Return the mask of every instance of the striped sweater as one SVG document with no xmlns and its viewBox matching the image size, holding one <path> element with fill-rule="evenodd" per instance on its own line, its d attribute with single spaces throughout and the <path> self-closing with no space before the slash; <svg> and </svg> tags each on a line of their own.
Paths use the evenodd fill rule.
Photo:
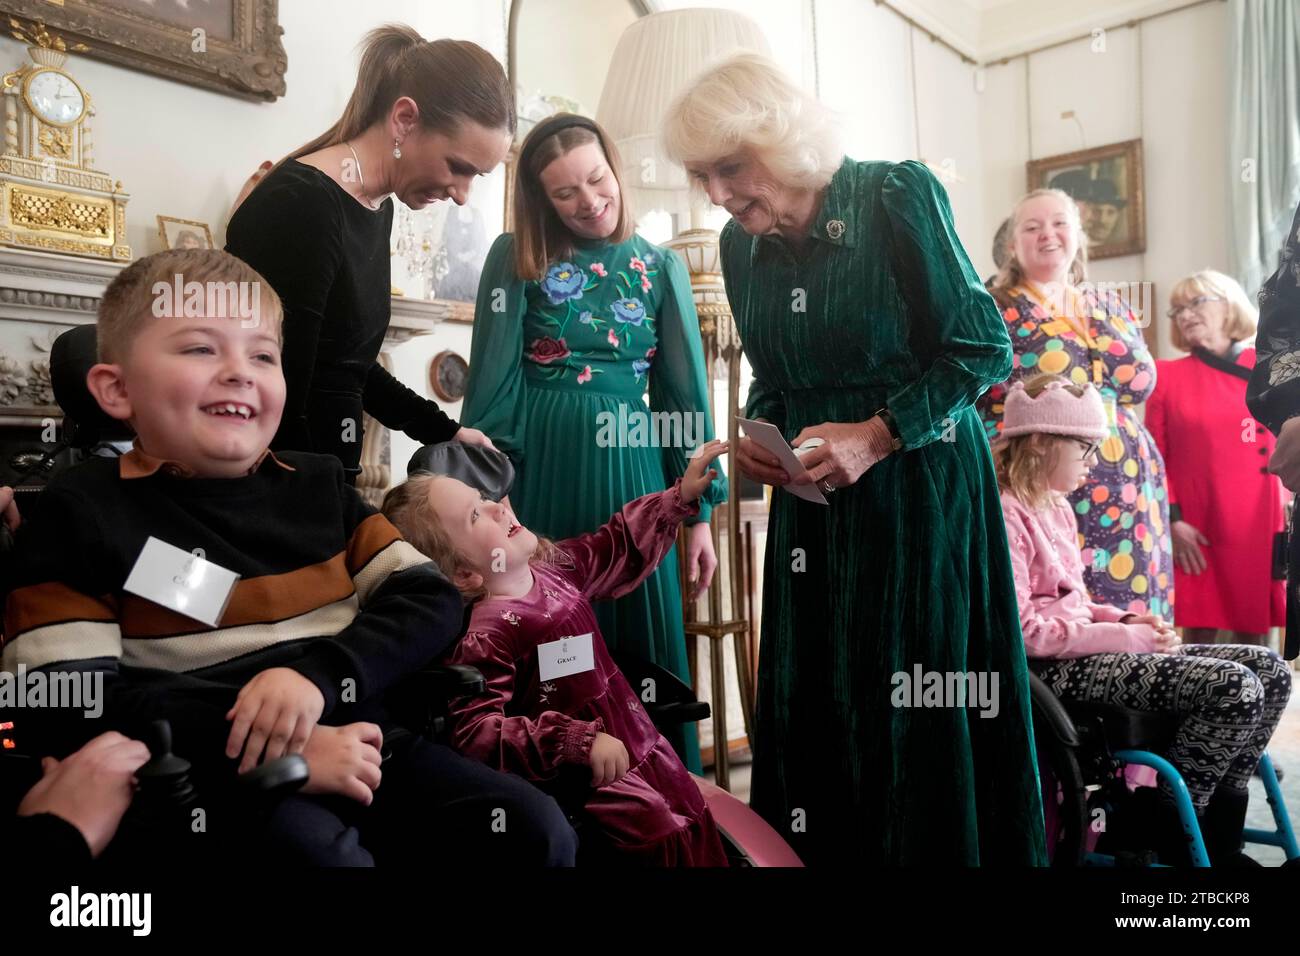
<svg viewBox="0 0 1300 956">
<path fill-rule="evenodd" d="M 24 745 L 62 753 L 106 729 L 134 730 L 158 716 L 172 720 L 177 754 L 220 753 L 229 726 L 223 718 L 240 688 L 259 672 L 274 667 L 289 667 L 315 683 L 326 701 L 321 723 L 337 725 L 357 719 L 382 719 L 376 701 L 393 682 L 449 649 L 461 631 L 463 606 L 457 590 L 344 480 L 343 468 L 334 457 L 297 452 L 264 455 L 247 476 L 231 479 L 192 477 L 177 463 L 159 461 L 135 450 L 119 459 L 93 459 L 60 474 L 16 535 L 13 588 L 7 600 L 0 668 L 104 671 L 105 715 L 98 720 L 64 714 L 23 721 L 31 732 Z M 122 589 L 149 535 L 202 556 L 241 575 L 218 627 L 209 627 Z"/>
</svg>

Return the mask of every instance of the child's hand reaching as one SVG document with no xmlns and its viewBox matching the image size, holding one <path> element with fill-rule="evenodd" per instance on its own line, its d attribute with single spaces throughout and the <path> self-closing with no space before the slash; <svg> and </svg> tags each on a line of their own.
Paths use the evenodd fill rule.
<svg viewBox="0 0 1300 956">
<path fill-rule="evenodd" d="M 629 755 L 622 741 L 603 732 L 598 732 L 591 747 L 589 760 L 592 771 L 592 787 L 605 786 L 616 782 L 627 774 L 629 767 Z"/>
<path fill-rule="evenodd" d="M 240 690 L 235 704 L 225 717 L 233 722 L 227 744 L 226 756 L 232 759 L 244 753 L 238 772 L 243 773 L 260 764 L 264 749 L 266 760 L 272 760 L 289 753 L 302 752 L 323 711 L 325 698 L 314 683 L 290 668 L 271 668 L 256 675 Z"/>
<path fill-rule="evenodd" d="M 379 785 L 381 778 L 381 749 L 383 738 L 380 727 L 371 723 L 359 722 L 337 727 L 316 724 L 301 754 L 309 765 L 310 777 L 301 792 L 313 794 L 336 794 L 348 797 L 368 806 L 373 801 L 373 792 Z"/>
<path fill-rule="evenodd" d="M 683 502 L 696 501 L 718 475 L 717 470 L 709 467 L 715 459 L 728 450 L 728 441 L 714 439 L 695 450 L 681 480 L 680 492 Z"/>
</svg>

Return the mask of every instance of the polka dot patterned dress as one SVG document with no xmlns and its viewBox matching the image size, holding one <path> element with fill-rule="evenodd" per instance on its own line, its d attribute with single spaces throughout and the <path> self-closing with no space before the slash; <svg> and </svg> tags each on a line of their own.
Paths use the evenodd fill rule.
<svg viewBox="0 0 1300 956">
<path fill-rule="evenodd" d="M 1001 433 L 1005 393 L 1012 382 L 1043 372 L 1059 374 L 1078 384 L 1093 382 L 1106 400 L 1113 425 L 1111 436 L 1099 447 L 1098 461 L 1084 486 L 1070 496 L 1077 518 L 1086 582 L 1093 600 L 1139 613 L 1154 613 L 1173 620 L 1174 584 L 1164 461 L 1154 441 L 1133 410 L 1150 396 L 1156 385 L 1156 367 L 1143 338 L 1138 317 L 1120 297 L 1075 293 L 1063 301 L 1051 301 L 1021 286 L 998 297 L 1014 350 L 1012 378 L 984 394 L 977 406 L 991 441 Z"/>
</svg>

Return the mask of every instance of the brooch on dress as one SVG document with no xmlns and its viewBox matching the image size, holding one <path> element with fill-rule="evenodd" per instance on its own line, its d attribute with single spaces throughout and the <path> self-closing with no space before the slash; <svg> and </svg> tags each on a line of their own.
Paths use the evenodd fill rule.
<svg viewBox="0 0 1300 956">
<path fill-rule="evenodd" d="M 827 234 L 831 239 L 836 240 L 840 239 L 843 235 L 846 227 L 844 221 L 837 219 L 831 219 L 826 225 Z"/>
</svg>

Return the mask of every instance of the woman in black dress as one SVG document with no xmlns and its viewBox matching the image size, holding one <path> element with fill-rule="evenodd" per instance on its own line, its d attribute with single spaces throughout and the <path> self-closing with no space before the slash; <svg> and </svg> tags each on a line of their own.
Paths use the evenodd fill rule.
<svg viewBox="0 0 1300 956">
<path fill-rule="evenodd" d="M 480 431 L 461 427 L 434 404 L 400 383 L 376 362 L 390 318 L 390 237 L 394 196 L 413 210 L 447 198 L 463 206 L 476 176 L 486 175 L 504 159 L 515 132 L 514 98 L 503 69 L 489 53 L 471 42 L 445 39 L 427 42 L 409 27 L 388 24 L 367 34 L 356 87 L 340 120 L 324 134 L 291 154 L 261 179 L 235 211 L 228 226 L 226 250 L 250 264 L 268 280 L 284 302 L 283 368 L 288 388 L 284 418 L 271 447 L 335 454 L 353 482 L 360 470 L 363 409 L 386 426 L 425 444 L 451 439 L 491 444 Z"/>
</svg>

